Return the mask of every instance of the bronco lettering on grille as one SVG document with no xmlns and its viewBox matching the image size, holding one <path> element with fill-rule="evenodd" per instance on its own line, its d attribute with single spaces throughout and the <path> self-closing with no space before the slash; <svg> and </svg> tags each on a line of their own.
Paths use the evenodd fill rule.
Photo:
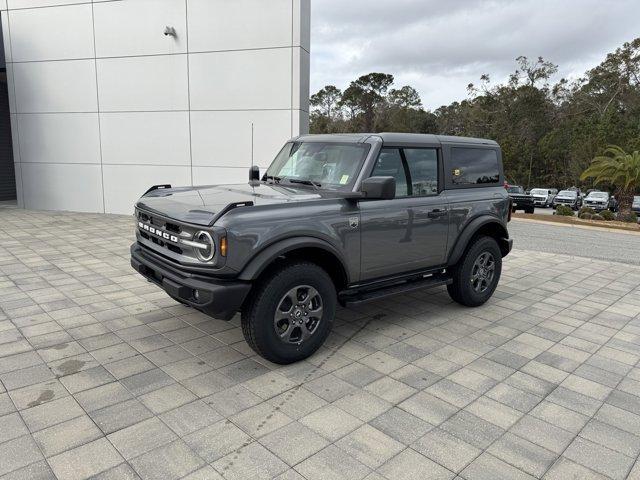
<svg viewBox="0 0 640 480">
<path fill-rule="evenodd" d="M 170 240 L 171 242 L 178 243 L 178 237 L 169 233 L 163 231 L 146 223 L 138 221 L 138 226 L 140 229 L 155 235 L 165 240 Z"/>
</svg>

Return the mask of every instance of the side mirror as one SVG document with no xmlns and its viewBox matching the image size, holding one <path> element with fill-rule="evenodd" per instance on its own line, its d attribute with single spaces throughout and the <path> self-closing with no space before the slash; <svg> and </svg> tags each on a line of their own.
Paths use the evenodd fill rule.
<svg viewBox="0 0 640 480">
<path fill-rule="evenodd" d="M 394 177 L 388 176 L 373 176 L 375 177 L 370 177 L 362 181 L 361 190 L 365 198 L 372 199 L 391 199 L 395 198 L 396 190 L 396 182 Z"/>
<path fill-rule="evenodd" d="M 250 167 L 249 172 L 249 180 L 250 182 L 255 181 L 259 181 L 260 175 L 259 167 L 255 165 L 254 165 Z"/>
</svg>

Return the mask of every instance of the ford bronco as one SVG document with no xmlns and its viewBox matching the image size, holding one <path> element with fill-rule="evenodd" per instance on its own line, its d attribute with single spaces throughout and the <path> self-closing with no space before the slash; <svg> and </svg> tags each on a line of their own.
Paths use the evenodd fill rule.
<svg viewBox="0 0 640 480">
<path fill-rule="evenodd" d="M 501 275 L 502 259 L 513 247 L 506 228 L 510 217 L 510 201 L 505 187 L 500 146 L 489 140 L 417 134 L 380 133 L 374 134 L 306 135 L 288 141 L 262 176 L 256 167 L 251 167 L 247 184 L 182 187 L 159 185 L 151 188 L 135 203 L 136 241 L 131 247 L 131 265 L 143 276 L 162 287 L 174 299 L 218 319 L 231 319 L 238 311 L 246 342 L 260 355 L 273 362 L 284 364 L 307 358 L 321 346 L 330 332 L 337 305 L 352 306 L 387 296 L 445 285 L 452 299 L 465 306 L 480 306 L 492 296 Z"/>
<path fill-rule="evenodd" d="M 534 214 L 535 208 L 534 199 L 531 194 L 526 193 L 522 186 L 517 186 L 507 185 L 506 187 L 508 194 L 512 201 L 511 207 L 513 212 L 515 212 L 519 209 L 524 210 L 528 214 Z"/>
</svg>

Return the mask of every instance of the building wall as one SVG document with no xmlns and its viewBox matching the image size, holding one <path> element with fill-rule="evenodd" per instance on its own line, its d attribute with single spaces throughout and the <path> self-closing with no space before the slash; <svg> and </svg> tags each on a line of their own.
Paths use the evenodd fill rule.
<svg viewBox="0 0 640 480">
<path fill-rule="evenodd" d="M 67 0 L 0 0 L 6 58 L 18 201 L 25 208 L 118 213 L 131 213 L 133 202 L 152 184 L 188 185 L 245 182 L 250 164 L 266 168 L 285 140 L 308 130 L 310 0 Z M 167 25 L 176 28 L 176 38 L 162 34 Z"/>
</svg>

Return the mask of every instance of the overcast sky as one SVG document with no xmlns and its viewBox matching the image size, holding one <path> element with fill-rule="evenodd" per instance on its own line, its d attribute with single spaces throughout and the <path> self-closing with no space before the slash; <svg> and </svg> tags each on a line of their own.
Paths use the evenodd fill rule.
<svg viewBox="0 0 640 480">
<path fill-rule="evenodd" d="M 576 78 L 600 62 L 608 52 L 640 35 L 640 0 L 312 0 L 311 32 L 311 94 L 328 84 L 333 84 L 342 89 L 360 75 L 374 71 L 394 74 L 397 87 L 407 84 L 414 86 L 420 93 L 425 107 L 431 109 L 466 97 L 466 86 L 471 82 L 477 83 L 481 74 L 488 73 L 494 82 L 503 81 L 515 68 L 515 58 L 521 54 L 536 59 L 539 55 L 559 65 L 558 77 Z"/>
</svg>

